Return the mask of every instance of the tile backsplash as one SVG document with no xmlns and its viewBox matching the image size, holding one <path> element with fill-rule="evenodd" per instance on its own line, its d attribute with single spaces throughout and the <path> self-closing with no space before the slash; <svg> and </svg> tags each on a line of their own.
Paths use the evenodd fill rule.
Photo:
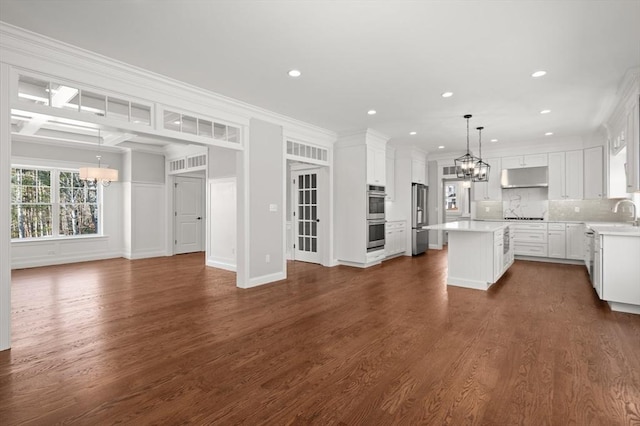
<svg viewBox="0 0 640 426">
<path fill-rule="evenodd" d="M 630 206 L 626 203 L 622 205 L 617 213 L 613 213 L 613 206 L 621 198 L 596 200 L 548 200 L 547 188 L 510 188 L 502 190 L 502 201 L 478 201 L 473 203 L 473 218 L 483 220 L 498 220 L 507 217 L 542 217 L 546 220 L 553 221 L 583 221 L 606 222 L 624 222 L 632 220 Z"/>
</svg>

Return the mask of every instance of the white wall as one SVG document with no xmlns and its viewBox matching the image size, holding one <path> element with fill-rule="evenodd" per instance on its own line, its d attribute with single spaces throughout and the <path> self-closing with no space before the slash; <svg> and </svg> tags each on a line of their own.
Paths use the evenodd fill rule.
<svg viewBox="0 0 640 426">
<path fill-rule="evenodd" d="M 207 224 L 208 230 L 206 240 L 206 265 L 233 271 L 237 271 L 237 241 L 238 229 L 237 216 L 238 212 L 237 183 L 236 152 L 226 149 L 214 147 L 209 147 L 208 156 L 207 213 Z"/>
<path fill-rule="evenodd" d="M 11 149 L 10 101 L 7 94 L 10 93 L 10 69 L 8 65 L 0 62 L 0 193 L 0 206 L 3 206 L 3 210 L 0 214 L 0 351 L 9 349 L 11 345 L 11 260 L 10 227 L 11 220 L 8 207 L 10 203 L 10 173 Z"/>
<path fill-rule="evenodd" d="M 248 189 L 249 243 L 248 251 L 249 259 L 249 278 L 248 287 L 286 278 L 285 247 L 285 222 L 284 207 L 285 175 L 284 144 L 282 127 L 262 120 L 252 119 L 250 125 Z"/>
</svg>

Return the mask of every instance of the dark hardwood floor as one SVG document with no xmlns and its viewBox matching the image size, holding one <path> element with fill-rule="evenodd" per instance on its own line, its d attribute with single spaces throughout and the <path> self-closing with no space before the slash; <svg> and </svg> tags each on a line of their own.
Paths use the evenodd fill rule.
<svg viewBox="0 0 640 426">
<path fill-rule="evenodd" d="M 365 270 L 346 267 L 328 268 L 290 261 L 287 280 L 248 290 L 236 289 L 234 274 L 205 267 L 202 254 L 133 261 L 119 259 L 14 271 L 12 275 L 13 349 L 0 353 L 0 425 L 24 424 L 217 424 L 468 425 L 640 425 L 640 316 L 613 312 L 593 295 L 584 266 L 517 261 L 502 279 L 487 292 L 446 286 L 446 252 L 429 251 L 427 255 L 394 259 Z"/>
</svg>

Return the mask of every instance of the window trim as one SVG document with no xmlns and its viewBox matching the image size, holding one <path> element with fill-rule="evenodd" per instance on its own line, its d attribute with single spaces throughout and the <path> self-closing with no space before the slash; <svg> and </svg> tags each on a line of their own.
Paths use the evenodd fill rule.
<svg viewBox="0 0 640 426">
<path fill-rule="evenodd" d="M 61 205 L 66 203 L 61 203 L 60 198 L 60 173 L 65 172 L 79 173 L 79 166 L 75 167 L 69 163 L 59 162 L 59 165 L 51 165 L 33 164 L 38 162 L 12 161 L 9 169 L 18 169 L 41 170 L 51 172 L 50 199 L 50 203 L 43 203 L 51 206 L 52 235 L 36 237 L 16 238 L 11 238 L 11 243 L 22 242 L 30 242 L 60 240 L 68 240 L 106 237 L 104 229 L 103 189 L 102 185 L 97 185 L 97 200 L 98 226 L 95 234 L 65 235 L 60 235 L 60 213 Z M 11 201 L 10 206 L 15 205 Z"/>
</svg>

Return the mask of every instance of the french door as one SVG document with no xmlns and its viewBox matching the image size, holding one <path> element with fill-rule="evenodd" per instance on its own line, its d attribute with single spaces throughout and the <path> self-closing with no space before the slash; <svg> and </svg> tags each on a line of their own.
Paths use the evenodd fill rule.
<svg viewBox="0 0 640 426">
<path fill-rule="evenodd" d="M 294 202 L 294 210 L 292 215 L 294 232 L 294 259 L 307 262 L 317 263 L 321 263 L 319 251 L 320 245 L 319 237 L 320 221 L 318 214 L 318 170 L 292 171 L 292 183 Z"/>
</svg>

